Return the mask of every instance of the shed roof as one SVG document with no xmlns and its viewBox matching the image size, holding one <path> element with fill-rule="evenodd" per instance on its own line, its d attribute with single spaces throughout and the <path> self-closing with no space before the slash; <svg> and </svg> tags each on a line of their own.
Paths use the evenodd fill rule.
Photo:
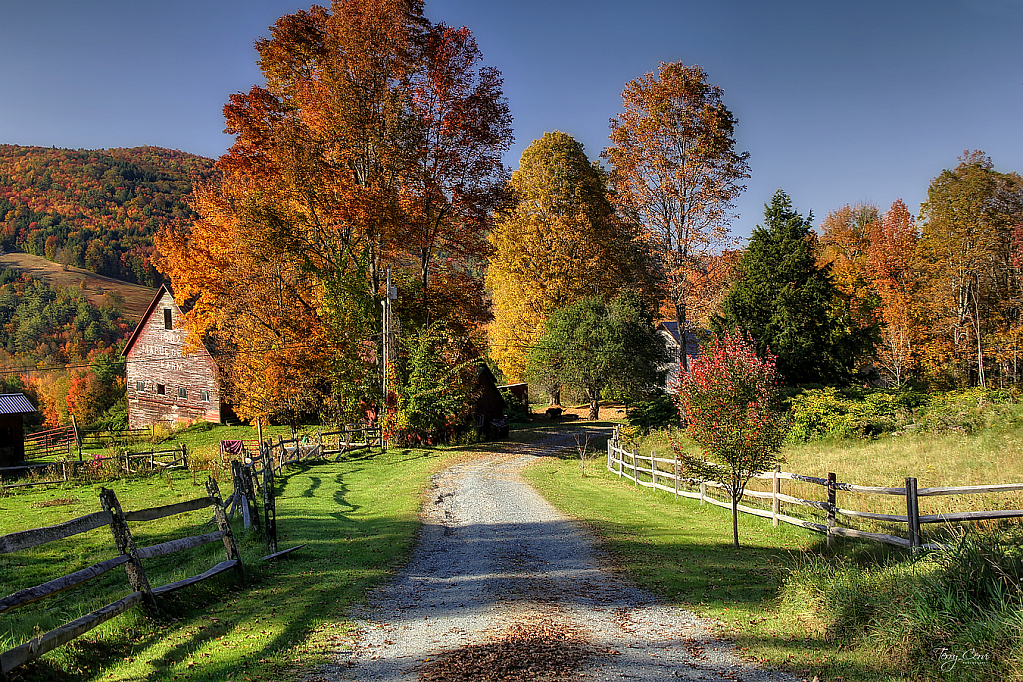
<svg viewBox="0 0 1023 682">
<path fill-rule="evenodd" d="M 18 393 L 16 394 L 0 394 L 0 414 L 22 414 L 35 413 L 36 410 L 24 394 Z"/>
</svg>

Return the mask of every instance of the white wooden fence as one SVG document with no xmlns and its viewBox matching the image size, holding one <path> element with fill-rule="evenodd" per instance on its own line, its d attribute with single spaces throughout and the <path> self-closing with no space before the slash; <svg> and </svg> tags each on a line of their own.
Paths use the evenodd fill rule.
<svg viewBox="0 0 1023 682">
<path fill-rule="evenodd" d="M 916 477 L 906 477 L 904 487 L 863 486 L 837 481 L 833 472 L 826 479 L 776 470 L 757 474 L 752 478 L 771 481 L 771 492 L 746 489 L 744 497 L 770 501 L 770 510 L 740 504 L 736 507 L 741 512 L 771 519 L 774 527 L 783 522 L 826 534 L 830 545 L 833 536 L 857 537 L 909 548 L 938 548 L 938 544 L 924 544 L 921 539 L 920 524 L 1023 517 L 1023 510 L 993 510 L 920 515 L 918 498 L 923 496 L 964 495 L 1023 490 L 1023 483 L 971 486 L 918 488 Z M 608 442 L 607 457 L 608 470 L 643 487 L 647 487 L 731 509 L 731 495 L 727 486 L 717 482 L 683 477 L 679 460 L 674 458 L 658 457 L 655 452 L 645 455 L 623 448 L 617 426 Z M 906 497 L 906 515 L 881 514 L 841 508 L 837 503 L 838 491 Z M 837 525 L 838 516 L 906 524 L 908 538 L 879 533 L 872 533 Z M 781 493 L 782 480 L 800 481 L 822 486 L 827 489 L 827 501 L 808 500 Z M 825 512 L 827 523 L 817 523 L 782 513 L 782 504 L 805 506 Z M 707 492 L 723 490 L 728 501 L 718 499 Z"/>
</svg>

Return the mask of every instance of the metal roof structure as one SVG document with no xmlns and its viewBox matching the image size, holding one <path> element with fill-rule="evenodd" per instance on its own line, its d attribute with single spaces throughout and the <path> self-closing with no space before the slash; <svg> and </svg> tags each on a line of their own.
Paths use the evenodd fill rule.
<svg viewBox="0 0 1023 682">
<path fill-rule="evenodd" d="M 16 394 L 0 394 L 0 414 L 23 414 L 34 413 L 37 411 L 23 394 L 18 393 Z"/>
</svg>

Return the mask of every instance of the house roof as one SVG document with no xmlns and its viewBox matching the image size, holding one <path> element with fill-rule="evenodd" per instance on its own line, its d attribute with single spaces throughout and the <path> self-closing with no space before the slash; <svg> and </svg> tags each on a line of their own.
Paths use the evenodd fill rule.
<svg viewBox="0 0 1023 682">
<path fill-rule="evenodd" d="M 0 414 L 22 414 L 35 413 L 36 410 L 25 396 L 24 394 L 19 393 L 15 394 L 0 394 Z"/>
<path fill-rule="evenodd" d="M 676 346 L 681 345 L 678 327 L 678 322 L 675 320 L 666 320 L 659 323 L 659 328 L 664 330 L 670 335 Z M 699 339 L 697 333 L 692 331 L 685 332 L 686 342 L 686 354 L 694 357 L 699 355 Z"/>
</svg>

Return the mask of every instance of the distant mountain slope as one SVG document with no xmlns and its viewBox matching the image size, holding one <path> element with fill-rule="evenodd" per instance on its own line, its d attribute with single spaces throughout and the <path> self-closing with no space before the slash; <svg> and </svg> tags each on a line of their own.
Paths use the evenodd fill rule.
<svg viewBox="0 0 1023 682">
<path fill-rule="evenodd" d="M 162 226 L 191 220 L 193 215 L 186 201 L 194 182 L 212 177 L 213 159 L 156 147 L 98 150 L 72 150 L 0 145 L 0 248 L 6 251 L 21 251 L 116 278 L 155 287 L 160 279 L 151 262 L 153 251 L 152 237 Z"/>
</svg>

